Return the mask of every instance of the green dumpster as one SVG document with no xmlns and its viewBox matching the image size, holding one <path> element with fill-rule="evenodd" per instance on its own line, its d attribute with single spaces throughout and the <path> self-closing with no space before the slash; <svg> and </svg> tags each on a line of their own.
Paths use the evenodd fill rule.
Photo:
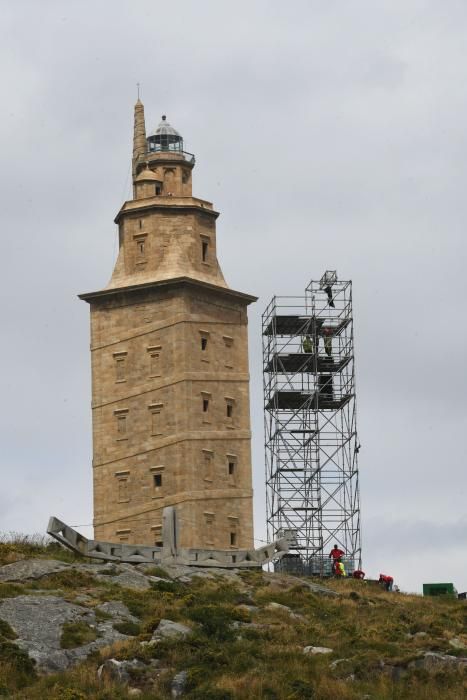
<svg viewBox="0 0 467 700">
<path fill-rule="evenodd" d="M 444 595 L 453 596 L 457 596 L 457 592 L 453 584 L 454 583 L 423 583 L 423 596 L 437 596 Z"/>
</svg>

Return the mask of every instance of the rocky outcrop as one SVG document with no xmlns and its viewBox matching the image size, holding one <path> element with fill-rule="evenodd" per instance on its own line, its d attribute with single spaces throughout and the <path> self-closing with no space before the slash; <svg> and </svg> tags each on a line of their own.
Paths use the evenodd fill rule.
<svg viewBox="0 0 467 700">
<path fill-rule="evenodd" d="M 127 637 L 116 631 L 108 621 L 98 622 L 94 613 L 87 608 L 68 602 L 57 596 L 37 595 L 23 595 L 10 599 L 5 599 L 0 602 L 0 618 L 8 623 L 17 635 L 16 644 L 28 653 L 31 658 L 35 660 L 38 668 L 47 671 L 60 671 L 87 657 L 92 651 Z M 98 638 L 94 641 L 74 649 L 63 649 L 61 643 L 63 625 L 72 622 L 82 622 L 97 630 Z"/>
<path fill-rule="evenodd" d="M 65 569 L 69 568 L 69 565 L 60 561 L 52 560 L 30 559 L 28 560 L 22 560 L 0 567 L 0 581 L 5 582 L 18 582 L 30 579 L 38 579 L 53 573 L 57 573 Z"/>
</svg>

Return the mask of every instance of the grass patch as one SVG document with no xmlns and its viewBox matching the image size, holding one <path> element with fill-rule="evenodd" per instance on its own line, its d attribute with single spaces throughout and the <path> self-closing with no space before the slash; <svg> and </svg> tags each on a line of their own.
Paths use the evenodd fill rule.
<svg viewBox="0 0 467 700">
<path fill-rule="evenodd" d="M 9 623 L 1 619 L 0 620 L 0 638 L 3 638 L 2 637 L 7 640 L 13 640 L 17 638 L 16 634 L 9 624 Z"/>
<path fill-rule="evenodd" d="M 4 685 L 9 688 L 22 688 L 34 681 L 36 677 L 35 662 L 29 658 L 28 654 L 10 641 L 0 641 L 0 676 L 6 676 L 6 684 L 3 680 Z M 10 672 L 5 674 L 5 669 Z"/>
<path fill-rule="evenodd" d="M 155 591 L 162 592 L 177 593 L 184 589 L 181 584 L 171 581 L 160 580 L 162 581 L 151 581 L 151 588 Z"/>
<path fill-rule="evenodd" d="M 9 598 L 13 598 L 23 594 L 27 592 L 22 585 L 14 583 L 0 583 L 0 599 Z"/>
<path fill-rule="evenodd" d="M 97 608 L 96 607 L 93 611 L 95 615 L 96 620 L 99 621 L 105 621 L 111 619 L 112 619 L 112 615 L 104 611 Z"/>
<path fill-rule="evenodd" d="M 208 605 L 197 605 L 188 609 L 187 613 L 189 618 L 193 621 L 198 623 L 205 635 L 212 639 L 223 641 L 230 640 L 233 636 L 233 631 L 231 627 L 232 622 L 236 619 L 236 612 L 231 606 L 210 604 Z"/>
<path fill-rule="evenodd" d="M 60 643 L 61 648 L 66 649 L 72 649 L 89 643 L 95 641 L 98 635 L 96 630 L 86 623 L 81 621 L 82 622 L 70 622 L 63 625 Z"/>
<path fill-rule="evenodd" d="M 90 573 L 79 571 L 72 569 L 67 569 L 62 571 L 45 576 L 36 581 L 28 582 L 28 589 L 35 590 L 63 589 L 73 591 L 78 588 L 89 588 L 96 585 L 96 581 Z"/>
<path fill-rule="evenodd" d="M 34 557 L 51 558 L 71 563 L 80 559 L 78 556 L 48 536 L 37 534 L 30 535 L 14 532 L 0 533 L 0 565 L 12 563 L 21 559 Z"/>
<path fill-rule="evenodd" d="M 166 570 L 159 566 L 149 566 L 144 572 L 146 575 L 169 579 L 170 577 Z"/>
<path fill-rule="evenodd" d="M 113 576 L 117 576 L 119 572 L 118 571 L 117 567 L 114 565 L 107 568 L 101 569 L 97 572 L 101 575 Z"/>
<path fill-rule="evenodd" d="M 138 636 L 141 632 L 141 628 L 139 624 L 129 621 L 123 621 L 125 622 L 114 623 L 113 626 L 114 629 L 122 634 L 129 636 Z"/>
</svg>

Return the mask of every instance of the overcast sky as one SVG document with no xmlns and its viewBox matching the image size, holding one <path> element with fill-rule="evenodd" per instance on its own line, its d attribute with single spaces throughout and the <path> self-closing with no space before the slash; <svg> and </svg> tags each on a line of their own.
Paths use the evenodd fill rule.
<svg viewBox="0 0 467 700">
<path fill-rule="evenodd" d="M 308 282 L 330 268 L 354 282 L 354 301 L 364 567 L 369 576 L 390 572 L 403 589 L 421 591 L 422 581 L 453 581 L 459 590 L 467 590 L 466 438 L 467 428 L 466 220 L 467 216 L 467 4 L 462 0 L 260 1 L 61 0 L 3 0 L 0 49 L 3 102 L 0 147 L 2 158 L 1 310 L 1 454 L 0 531 L 44 532 L 50 514 L 81 526 L 92 522 L 89 308 L 76 294 L 102 288 L 109 279 L 116 256 L 116 229 L 112 218 L 129 195 L 132 122 L 137 80 L 141 83 L 148 130 L 156 126 L 163 112 L 184 137 L 187 150 L 195 152 L 194 194 L 212 201 L 221 214 L 218 223 L 218 257 L 229 285 L 260 298 L 249 311 L 256 538 L 265 538 L 260 314 L 273 295 L 300 295 Z"/>
</svg>

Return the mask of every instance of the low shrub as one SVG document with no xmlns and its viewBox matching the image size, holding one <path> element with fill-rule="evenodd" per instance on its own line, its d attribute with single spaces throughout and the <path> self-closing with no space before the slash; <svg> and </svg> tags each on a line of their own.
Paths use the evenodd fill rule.
<svg viewBox="0 0 467 700">
<path fill-rule="evenodd" d="M 125 622 L 114 623 L 113 626 L 114 629 L 122 634 L 129 636 L 138 636 L 141 632 L 141 628 L 139 624 L 129 621 L 123 621 Z"/>
<path fill-rule="evenodd" d="M 166 581 L 162 580 L 160 581 L 151 581 L 151 589 L 155 591 L 161 592 L 174 593 L 178 593 L 181 588 L 180 584 L 170 581 Z"/>
<path fill-rule="evenodd" d="M 9 676 L 12 676 L 12 680 L 15 687 L 21 688 L 31 683 L 36 679 L 35 662 L 29 656 L 26 651 L 21 649 L 13 643 L 9 641 L 0 641 L 0 666 L 4 666 L 8 668 L 10 672 Z"/>
<path fill-rule="evenodd" d="M 225 641 L 233 638 L 233 631 L 230 624 L 236 619 L 236 612 L 231 606 L 219 605 L 210 605 L 199 605 L 188 609 L 188 615 L 191 620 L 200 624 L 202 631 L 208 636 L 220 641 Z"/>
<path fill-rule="evenodd" d="M 47 575 L 36 581 L 28 582 L 28 588 L 33 590 L 62 589 L 66 589 L 87 588 L 93 586 L 96 582 L 93 576 L 85 572 L 79 571 L 72 569 L 69 569 Z"/>
<path fill-rule="evenodd" d="M 112 619 L 112 615 L 104 611 L 97 608 L 95 608 L 94 611 L 95 616 L 97 621 L 105 621 L 111 619 Z"/>
<path fill-rule="evenodd" d="M 5 598 L 12 598 L 21 595 L 26 592 L 23 586 L 21 585 L 10 583 L 0 583 L 0 599 Z"/>
<path fill-rule="evenodd" d="M 7 640 L 13 640 L 17 638 L 16 634 L 9 624 L 9 623 L 1 619 L 0 620 L 0 638 L 3 638 L 2 637 Z"/>
<path fill-rule="evenodd" d="M 97 631 L 85 622 L 79 621 L 81 622 L 70 622 L 63 624 L 62 633 L 60 641 L 61 648 L 66 649 L 75 648 L 91 642 L 97 638 Z"/>
</svg>

